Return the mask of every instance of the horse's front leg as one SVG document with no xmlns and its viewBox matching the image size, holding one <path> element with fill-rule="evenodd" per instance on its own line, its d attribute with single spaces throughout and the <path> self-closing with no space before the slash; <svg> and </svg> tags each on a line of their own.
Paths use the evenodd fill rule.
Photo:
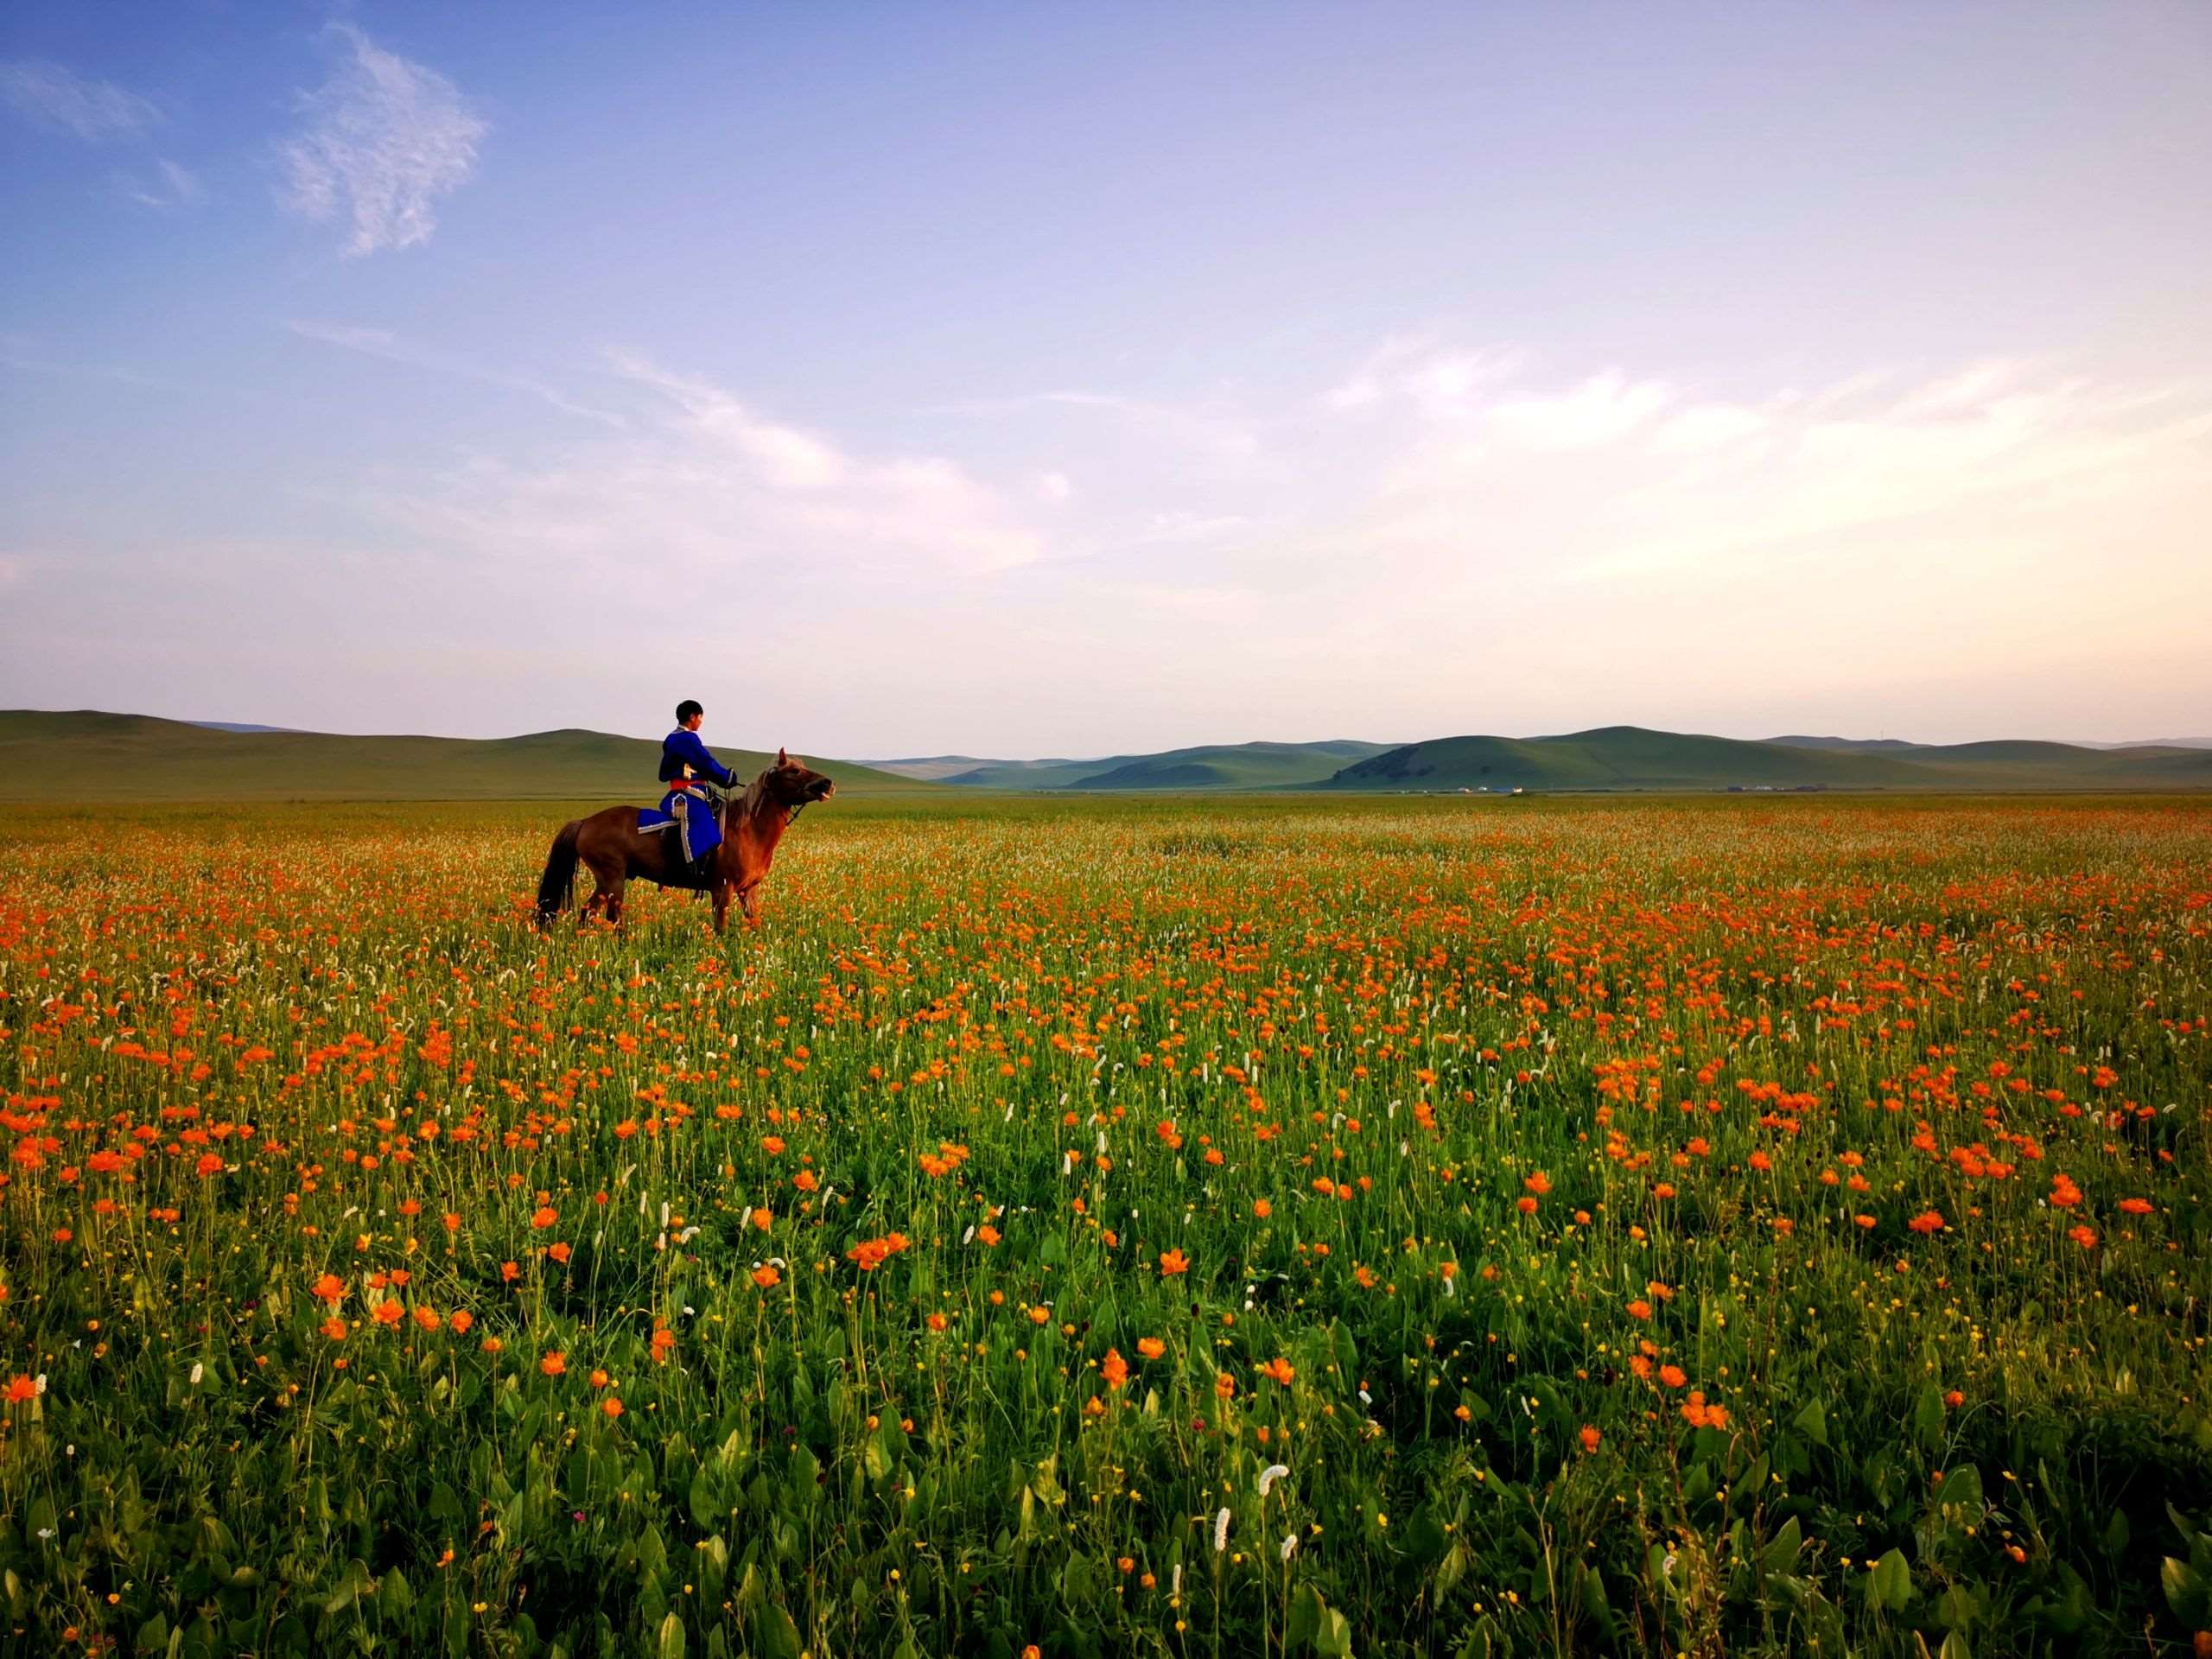
<svg viewBox="0 0 2212 1659">
<path fill-rule="evenodd" d="M 749 925 L 757 925 L 760 918 L 759 884 L 755 882 L 738 888 L 736 893 L 746 922 Z"/>
<path fill-rule="evenodd" d="M 712 898 L 715 931 L 719 935 L 726 931 L 727 916 L 734 890 L 733 884 L 726 879 L 717 877 L 712 887 Z"/>
</svg>

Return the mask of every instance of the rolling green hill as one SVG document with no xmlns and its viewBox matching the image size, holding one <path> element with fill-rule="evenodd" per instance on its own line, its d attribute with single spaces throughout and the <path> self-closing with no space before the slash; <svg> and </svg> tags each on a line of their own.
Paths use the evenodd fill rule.
<svg viewBox="0 0 2212 1659">
<path fill-rule="evenodd" d="M 2053 742 L 2012 741 L 1863 750 L 1665 733 L 1631 727 L 1615 727 L 1529 741 L 1475 735 L 1435 740 L 1391 750 L 1342 769 L 1325 786 L 1338 790 L 1694 790 L 1819 788 L 1907 790 L 2166 789 L 2212 787 L 2212 753 L 2171 747 L 2099 751 Z"/>
<path fill-rule="evenodd" d="M 647 801 L 655 797 L 658 742 L 572 728 L 495 740 L 227 731 L 151 717 L 86 711 L 61 713 L 0 710 L 0 801 L 26 802 L 559 798 Z M 843 791 L 927 790 L 935 786 L 844 763 L 823 761 L 818 765 Z M 722 747 L 715 751 L 726 766 L 747 777 L 772 762 L 772 754 Z"/>
<path fill-rule="evenodd" d="M 1310 787 L 1324 783 L 1349 760 L 1363 760 L 1383 751 L 1384 746 L 1351 741 L 1332 741 L 1313 744 L 1252 743 L 1226 746 L 1203 746 L 1135 758 L 1060 786 L 1074 790 L 1222 790 Z"/>
<path fill-rule="evenodd" d="M 874 762 L 879 768 L 908 777 L 931 779 L 966 787 L 1000 790 L 1223 790 L 1295 787 L 1322 784 L 1346 762 L 1381 753 L 1392 746 L 1354 740 L 1334 740 L 1300 744 L 1268 742 L 1203 746 L 1147 754 L 1123 754 L 1085 760 L 1052 759 L 1024 760 L 982 760 L 962 756 L 922 757 Z"/>
</svg>

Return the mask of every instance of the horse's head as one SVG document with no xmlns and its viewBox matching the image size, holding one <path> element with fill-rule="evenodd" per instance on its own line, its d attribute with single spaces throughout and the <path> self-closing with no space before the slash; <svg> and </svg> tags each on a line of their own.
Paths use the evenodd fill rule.
<svg viewBox="0 0 2212 1659">
<path fill-rule="evenodd" d="M 760 774 L 765 791 L 778 803 L 793 809 L 830 798 L 835 791 L 834 782 L 779 748 L 775 765 Z"/>
</svg>

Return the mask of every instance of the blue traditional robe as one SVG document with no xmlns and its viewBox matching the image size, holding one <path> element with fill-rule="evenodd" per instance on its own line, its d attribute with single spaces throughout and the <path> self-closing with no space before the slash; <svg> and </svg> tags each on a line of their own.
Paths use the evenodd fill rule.
<svg viewBox="0 0 2212 1659">
<path fill-rule="evenodd" d="M 688 779 L 706 779 L 726 789 L 734 785 L 734 775 L 715 760 L 695 732 L 679 728 L 665 737 L 659 765 L 659 780 L 671 785 L 658 809 L 640 810 L 639 830 L 656 831 L 672 823 L 681 840 L 684 861 L 690 861 L 714 849 L 723 838 L 718 817 L 703 794 L 683 786 Z"/>
</svg>

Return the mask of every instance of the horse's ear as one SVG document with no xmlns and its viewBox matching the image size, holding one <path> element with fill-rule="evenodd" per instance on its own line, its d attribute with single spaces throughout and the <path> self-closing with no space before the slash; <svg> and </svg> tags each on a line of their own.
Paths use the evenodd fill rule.
<svg viewBox="0 0 2212 1659">
<path fill-rule="evenodd" d="M 779 746 L 777 760 L 777 765 L 780 767 L 789 765 L 787 753 Z"/>
</svg>

